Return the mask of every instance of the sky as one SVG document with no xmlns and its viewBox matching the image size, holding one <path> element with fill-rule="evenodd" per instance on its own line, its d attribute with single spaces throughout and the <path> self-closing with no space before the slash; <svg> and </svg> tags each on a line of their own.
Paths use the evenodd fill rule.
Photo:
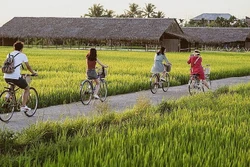
<svg viewBox="0 0 250 167">
<path fill-rule="evenodd" d="M 1 0 L 0 5 L 0 27 L 14 17 L 79 17 L 84 15 L 88 13 L 90 7 L 91 7 L 95 4 L 100 4 L 106 9 L 115 11 L 115 14 L 119 15 L 124 13 L 124 11 L 129 9 L 129 4 L 135 3 L 139 5 L 140 8 L 144 8 L 146 4 L 151 3 L 156 6 L 156 11 L 160 11 L 164 12 L 166 18 L 172 18 L 189 20 L 203 13 L 229 13 L 237 18 L 242 19 L 246 17 L 246 16 L 250 17 L 250 0 L 170 0 L 150 0 L 152 1 L 144 0 L 133 0 L 135 1 L 127 0 L 64 0 L 21 0 Z"/>
</svg>

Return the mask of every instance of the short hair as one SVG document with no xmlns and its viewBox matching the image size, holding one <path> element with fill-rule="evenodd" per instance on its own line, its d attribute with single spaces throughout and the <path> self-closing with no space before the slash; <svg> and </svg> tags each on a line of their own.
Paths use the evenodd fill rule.
<svg viewBox="0 0 250 167">
<path fill-rule="evenodd" d="M 23 49 L 24 43 L 20 41 L 16 41 L 13 45 L 14 49 L 18 51 L 21 51 Z"/>
</svg>

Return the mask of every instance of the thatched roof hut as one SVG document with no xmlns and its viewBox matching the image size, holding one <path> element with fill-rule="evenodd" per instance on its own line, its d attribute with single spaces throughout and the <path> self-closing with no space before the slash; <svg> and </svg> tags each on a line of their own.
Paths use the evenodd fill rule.
<svg viewBox="0 0 250 167">
<path fill-rule="evenodd" d="M 165 18 L 105 18 L 101 17 L 95 18 L 67 18 L 45 17 L 15 17 L 2 26 L 2 31 L 0 32 L 0 36 L 2 39 L 21 38 L 34 38 L 67 39 L 101 40 L 131 41 L 137 41 L 148 42 L 152 41 L 160 43 L 165 39 L 175 39 L 187 41 L 192 41 L 192 38 L 187 35 L 185 35 L 179 25 L 175 19 Z"/>
<path fill-rule="evenodd" d="M 185 27 L 183 28 L 182 28 L 185 34 L 186 34 L 193 37 L 193 38 L 197 37 L 201 39 L 203 44 L 216 44 L 235 43 L 245 43 L 247 47 L 250 40 L 250 28 L 234 28 L 226 27 L 228 28 L 216 27 Z"/>
</svg>

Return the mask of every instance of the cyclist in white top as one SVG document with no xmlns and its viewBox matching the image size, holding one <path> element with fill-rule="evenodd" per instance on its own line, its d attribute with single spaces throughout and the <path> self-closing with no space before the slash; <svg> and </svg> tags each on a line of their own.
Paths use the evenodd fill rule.
<svg viewBox="0 0 250 167">
<path fill-rule="evenodd" d="M 30 110 L 32 110 L 27 106 L 26 105 L 29 94 L 29 86 L 26 81 L 21 75 L 21 67 L 22 63 L 24 63 L 29 71 L 34 75 L 38 75 L 37 74 L 31 67 L 28 62 L 28 59 L 26 55 L 22 52 L 24 44 L 23 42 L 19 41 L 18 41 L 14 43 L 13 48 L 14 46 L 14 51 L 13 51 L 9 54 L 15 56 L 14 61 L 14 67 L 16 67 L 13 73 L 10 74 L 4 73 L 4 78 L 7 83 L 10 82 L 24 90 L 24 91 L 21 108 L 19 109 L 23 112 L 26 112 Z M 9 53 L 7 56 L 8 57 Z"/>
</svg>

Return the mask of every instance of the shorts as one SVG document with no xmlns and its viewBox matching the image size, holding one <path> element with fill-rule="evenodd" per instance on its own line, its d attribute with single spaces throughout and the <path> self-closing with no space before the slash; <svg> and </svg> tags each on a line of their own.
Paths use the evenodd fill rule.
<svg viewBox="0 0 250 167">
<path fill-rule="evenodd" d="M 97 79 L 98 77 L 98 76 L 95 69 L 91 69 L 87 70 L 87 73 L 88 79 Z"/>
<path fill-rule="evenodd" d="M 10 82 L 14 84 L 22 89 L 25 89 L 28 85 L 25 79 L 21 77 L 18 79 L 13 79 L 5 78 L 5 80 L 7 83 Z"/>
</svg>

